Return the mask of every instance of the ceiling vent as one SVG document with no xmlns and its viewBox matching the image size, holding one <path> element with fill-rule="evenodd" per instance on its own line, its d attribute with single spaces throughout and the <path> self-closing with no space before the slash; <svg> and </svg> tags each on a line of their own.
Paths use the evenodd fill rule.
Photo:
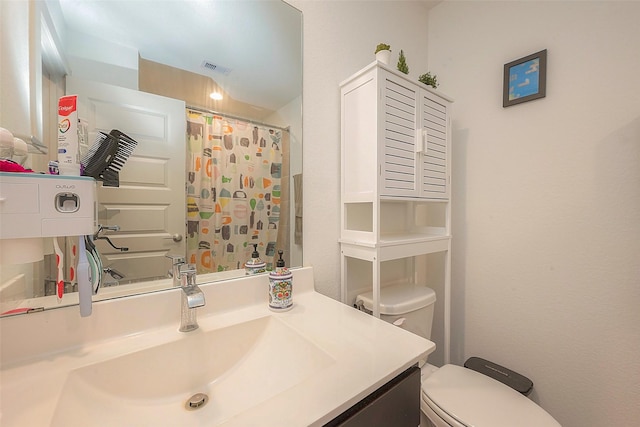
<svg viewBox="0 0 640 427">
<path fill-rule="evenodd" d="M 202 64 L 202 68 L 211 72 L 227 75 L 233 70 L 229 68 L 214 64 L 213 62 L 205 60 Z"/>
</svg>

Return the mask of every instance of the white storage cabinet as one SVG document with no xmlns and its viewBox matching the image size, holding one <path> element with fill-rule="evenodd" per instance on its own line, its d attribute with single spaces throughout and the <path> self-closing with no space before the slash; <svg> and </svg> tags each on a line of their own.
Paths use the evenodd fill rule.
<svg viewBox="0 0 640 427">
<path fill-rule="evenodd" d="M 443 364 L 449 362 L 450 253 L 451 241 L 450 218 L 450 190 L 451 150 L 450 129 L 451 99 L 378 62 L 374 62 L 341 83 L 341 235 L 342 301 L 352 306 L 358 293 L 373 291 L 373 315 L 380 317 L 380 287 L 405 282 L 432 287 L 437 293 L 436 314 L 432 339 L 441 347 Z M 437 266 L 426 256 L 437 253 Z"/>
</svg>

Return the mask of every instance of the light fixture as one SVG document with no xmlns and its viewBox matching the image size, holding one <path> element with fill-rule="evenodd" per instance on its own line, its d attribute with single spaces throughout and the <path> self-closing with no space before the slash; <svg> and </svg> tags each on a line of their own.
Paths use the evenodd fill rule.
<svg viewBox="0 0 640 427">
<path fill-rule="evenodd" d="M 219 92 L 218 91 L 214 91 L 209 95 L 211 99 L 216 100 L 221 100 L 223 99 L 223 95 Z"/>
</svg>

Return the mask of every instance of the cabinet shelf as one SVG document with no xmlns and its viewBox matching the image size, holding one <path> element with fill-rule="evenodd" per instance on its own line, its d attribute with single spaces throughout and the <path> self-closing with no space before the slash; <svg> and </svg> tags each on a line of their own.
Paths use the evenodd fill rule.
<svg viewBox="0 0 640 427">
<path fill-rule="evenodd" d="M 411 200 L 403 201 L 386 199 L 373 202 L 342 202 L 342 225 L 341 238 L 350 240 L 370 243 L 379 241 L 400 242 L 405 238 L 408 242 L 418 239 L 438 238 L 450 235 L 448 226 L 449 218 L 449 205 L 447 201 L 435 200 Z"/>
<path fill-rule="evenodd" d="M 445 236 L 436 237 L 405 239 L 394 241 L 362 242 L 358 242 L 340 239 L 343 255 L 370 261 L 386 261 L 396 259 L 406 258 L 424 254 L 448 251 L 450 246 L 450 237 Z"/>
<path fill-rule="evenodd" d="M 433 234 L 427 234 L 423 235 L 417 234 L 385 234 L 380 237 L 379 243 L 381 247 L 422 243 L 445 240 L 445 241 L 450 239 L 450 236 L 445 235 Z"/>
<path fill-rule="evenodd" d="M 451 240 L 451 236 L 447 235 L 429 234 L 430 235 L 408 234 L 386 234 L 381 236 L 381 238 L 375 241 L 371 240 L 358 239 L 340 238 L 339 243 L 375 248 L 379 248 L 403 245 L 425 243 Z"/>
</svg>

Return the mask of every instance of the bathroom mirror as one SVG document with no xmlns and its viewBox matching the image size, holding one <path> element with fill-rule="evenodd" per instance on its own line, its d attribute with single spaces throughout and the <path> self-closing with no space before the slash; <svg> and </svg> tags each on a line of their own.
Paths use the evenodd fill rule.
<svg viewBox="0 0 640 427">
<path fill-rule="evenodd" d="M 263 186 L 275 175 L 282 180 L 275 191 L 265 192 L 247 203 L 254 209 L 262 208 L 272 219 L 283 202 L 288 198 L 286 233 L 276 238 L 287 240 L 289 267 L 302 266 L 301 231 L 295 232 L 296 222 L 301 223 L 301 207 L 296 207 L 296 193 L 302 195 L 302 13 L 282 0 L 211 0 L 204 2 L 192 0 L 139 1 L 113 0 L 47 0 L 36 3 L 44 19 L 29 20 L 41 24 L 43 66 L 44 84 L 54 87 L 39 89 L 43 94 L 44 141 L 49 143 L 49 159 L 55 159 L 56 110 L 50 105 L 68 90 L 69 81 L 87 81 L 179 100 L 187 107 L 184 126 L 187 140 L 197 134 L 198 138 L 218 138 L 217 134 L 206 135 L 206 127 L 244 129 L 261 144 L 261 154 L 275 147 L 288 159 L 287 176 L 280 175 L 282 166 L 280 160 L 268 165 L 271 176 L 259 178 Z M 190 258 L 186 242 L 195 225 L 184 218 L 181 232 L 156 231 L 156 240 L 167 242 L 153 248 L 137 249 L 137 241 L 125 238 L 139 236 L 139 231 L 118 223 L 118 209 L 101 209 L 98 221 L 108 226 L 120 225 L 120 230 L 105 230 L 101 236 L 108 237 L 97 242 L 103 265 L 110 273 L 103 275 L 103 286 L 93 300 L 98 300 L 166 289 L 173 285 L 169 274 L 171 262 L 165 255 L 183 253 L 187 259 L 202 258 L 202 244 L 192 249 Z M 55 273 L 55 257 L 50 255 L 34 266 L 2 266 L 0 297 L 2 313 L 16 313 L 15 309 L 49 309 L 78 303 L 73 282 L 67 283 L 62 301 L 58 301 L 52 287 Z M 199 283 L 238 277 L 245 274 L 242 263 L 232 259 L 198 275 Z M 152 270 L 143 263 L 150 258 L 163 258 L 160 274 L 157 267 L 147 278 L 127 270 L 131 264 L 143 265 L 142 270 Z M 226 243 L 220 251 L 230 258 L 229 251 L 250 251 L 252 240 L 241 243 Z M 260 242 L 260 256 L 275 252 L 274 236 Z M 47 45 L 57 43 L 60 57 L 50 65 Z M 246 193 L 243 187 L 229 196 L 229 207 Z M 61 71 L 70 77 L 58 82 L 46 73 Z M 136 59 L 131 66 L 135 73 L 133 80 L 126 57 L 133 51 Z M 112 246 L 121 247 L 126 245 L 132 248 L 120 254 L 109 251 Z M 188 194 L 183 202 L 162 202 L 167 205 L 184 204 L 185 215 L 189 201 Z M 221 92 L 224 100 L 215 100 L 209 97 L 214 92 Z M 148 160 L 154 156 L 148 148 L 140 148 Z M 240 179 L 247 183 L 259 180 L 245 175 Z M 275 226 L 271 219 L 260 226 L 266 228 Z M 43 290 L 35 283 L 46 282 Z M 59 239 L 59 245 L 66 245 L 66 239 Z M 197 188 L 195 193 L 200 194 L 206 189 Z M 182 242 L 173 249 L 172 242 Z M 217 196 L 223 202 L 225 193 Z M 72 249 L 62 247 L 65 254 Z M 235 137 L 244 142 L 243 135 Z M 12 41 L 3 39 L 2 45 Z"/>
</svg>

